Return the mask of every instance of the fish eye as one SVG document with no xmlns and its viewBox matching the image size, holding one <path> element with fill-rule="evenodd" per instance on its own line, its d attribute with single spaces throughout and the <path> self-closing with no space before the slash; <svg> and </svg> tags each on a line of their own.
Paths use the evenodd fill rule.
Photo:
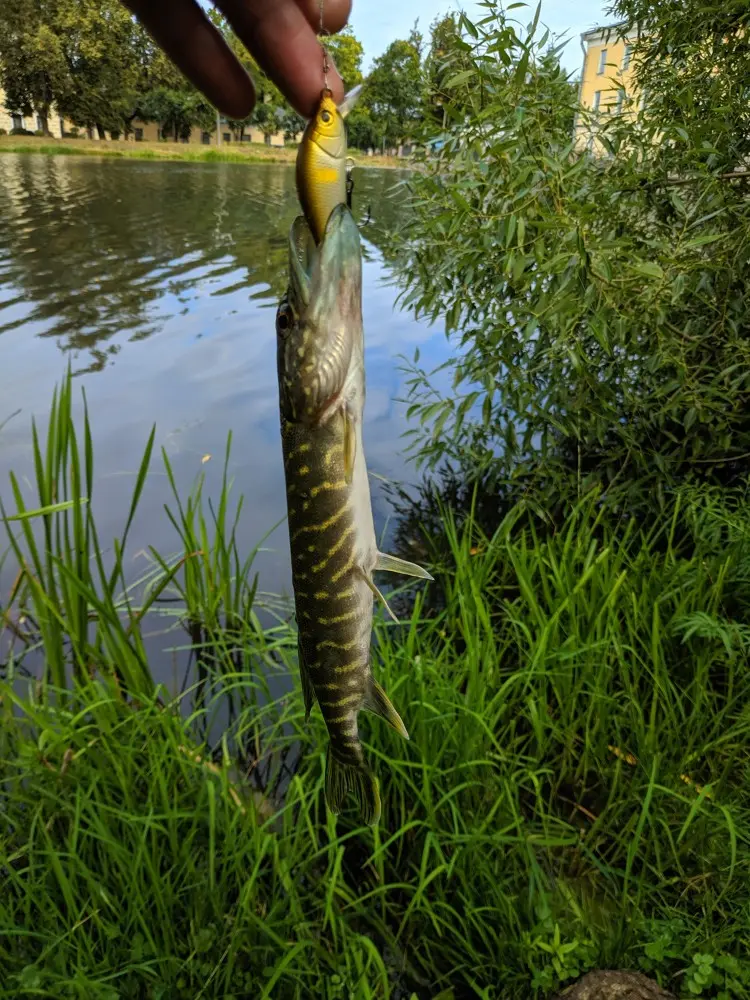
<svg viewBox="0 0 750 1000">
<path fill-rule="evenodd" d="M 321 113 L 321 119 L 324 124 L 329 124 L 332 118 L 331 113 L 327 110 L 323 110 Z"/>
<path fill-rule="evenodd" d="M 282 335 L 290 329 L 292 320 L 290 307 L 286 303 L 282 303 L 277 313 L 276 322 L 276 327 L 278 335 Z"/>
</svg>

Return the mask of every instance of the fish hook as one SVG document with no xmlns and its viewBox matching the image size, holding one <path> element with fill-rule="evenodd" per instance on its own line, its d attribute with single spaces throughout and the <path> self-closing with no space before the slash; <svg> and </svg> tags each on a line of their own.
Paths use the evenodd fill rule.
<svg viewBox="0 0 750 1000">
<path fill-rule="evenodd" d="M 352 198 L 354 187 L 354 183 L 352 174 L 353 169 L 356 164 L 355 160 L 351 157 L 347 157 L 346 164 L 346 199 L 347 207 L 352 211 Z M 366 220 L 358 225 L 360 229 L 370 224 L 372 220 L 371 215 L 371 204 L 368 204 Z"/>
</svg>

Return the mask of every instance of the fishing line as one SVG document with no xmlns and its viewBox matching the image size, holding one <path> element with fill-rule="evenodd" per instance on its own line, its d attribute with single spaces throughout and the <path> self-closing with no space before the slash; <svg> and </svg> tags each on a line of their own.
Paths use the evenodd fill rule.
<svg viewBox="0 0 750 1000">
<path fill-rule="evenodd" d="M 328 81 L 329 61 L 327 48 L 323 41 L 320 42 L 323 54 L 323 63 L 324 89 L 329 90 Z M 324 0 L 319 0 L 319 6 L 320 20 L 319 33 L 321 37 L 325 36 L 329 34 L 324 25 Z"/>
</svg>

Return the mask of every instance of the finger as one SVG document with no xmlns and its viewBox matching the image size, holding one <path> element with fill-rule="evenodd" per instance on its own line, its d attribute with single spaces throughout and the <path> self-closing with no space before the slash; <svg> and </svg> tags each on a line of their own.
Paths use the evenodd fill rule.
<svg viewBox="0 0 750 1000">
<path fill-rule="evenodd" d="M 194 0 L 161 0 L 157 4 L 151 0 L 123 0 L 124 4 L 133 12 L 139 21 L 180 70 L 206 97 L 213 105 L 230 118 L 241 119 L 250 114 L 255 103 L 255 89 L 249 76 L 233 54 L 220 34 Z"/>
<path fill-rule="evenodd" d="M 322 49 L 307 15 L 311 5 L 306 0 L 307 14 L 296 0 L 275 0 L 274 4 L 266 0 L 214 0 L 225 15 L 238 35 L 255 58 L 262 69 L 279 88 L 296 111 L 305 117 L 312 117 L 319 100 L 324 81 Z M 343 82 L 333 66 L 328 75 L 328 85 L 338 103 L 344 98 Z"/>
<path fill-rule="evenodd" d="M 351 0 L 323 0 L 323 29 L 330 34 L 338 33 L 347 24 L 351 11 Z M 320 0 L 295 0 L 302 10 L 313 29 L 319 34 L 321 25 Z"/>
</svg>

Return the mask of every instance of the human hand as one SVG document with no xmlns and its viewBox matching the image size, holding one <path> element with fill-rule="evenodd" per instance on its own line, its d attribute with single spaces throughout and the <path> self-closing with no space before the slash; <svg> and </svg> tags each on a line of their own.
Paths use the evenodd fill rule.
<svg viewBox="0 0 750 1000">
<path fill-rule="evenodd" d="M 323 64 L 321 48 L 316 36 L 320 29 L 320 0 L 215 0 L 215 6 L 220 9 L 261 68 L 279 88 L 297 112 L 308 118 L 314 114 L 323 85 Z M 223 113 L 231 118 L 241 119 L 249 115 L 255 103 L 255 89 L 249 76 L 195 0 L 122 0 L 186 77 Z M 352 0 L 323 0 L 323 28 L 331 34 L 341 30 L 348 21 Z M 327 82 L 338 104 L 344 98 L 341 77 L 331 64 Z"/>
</svg>

